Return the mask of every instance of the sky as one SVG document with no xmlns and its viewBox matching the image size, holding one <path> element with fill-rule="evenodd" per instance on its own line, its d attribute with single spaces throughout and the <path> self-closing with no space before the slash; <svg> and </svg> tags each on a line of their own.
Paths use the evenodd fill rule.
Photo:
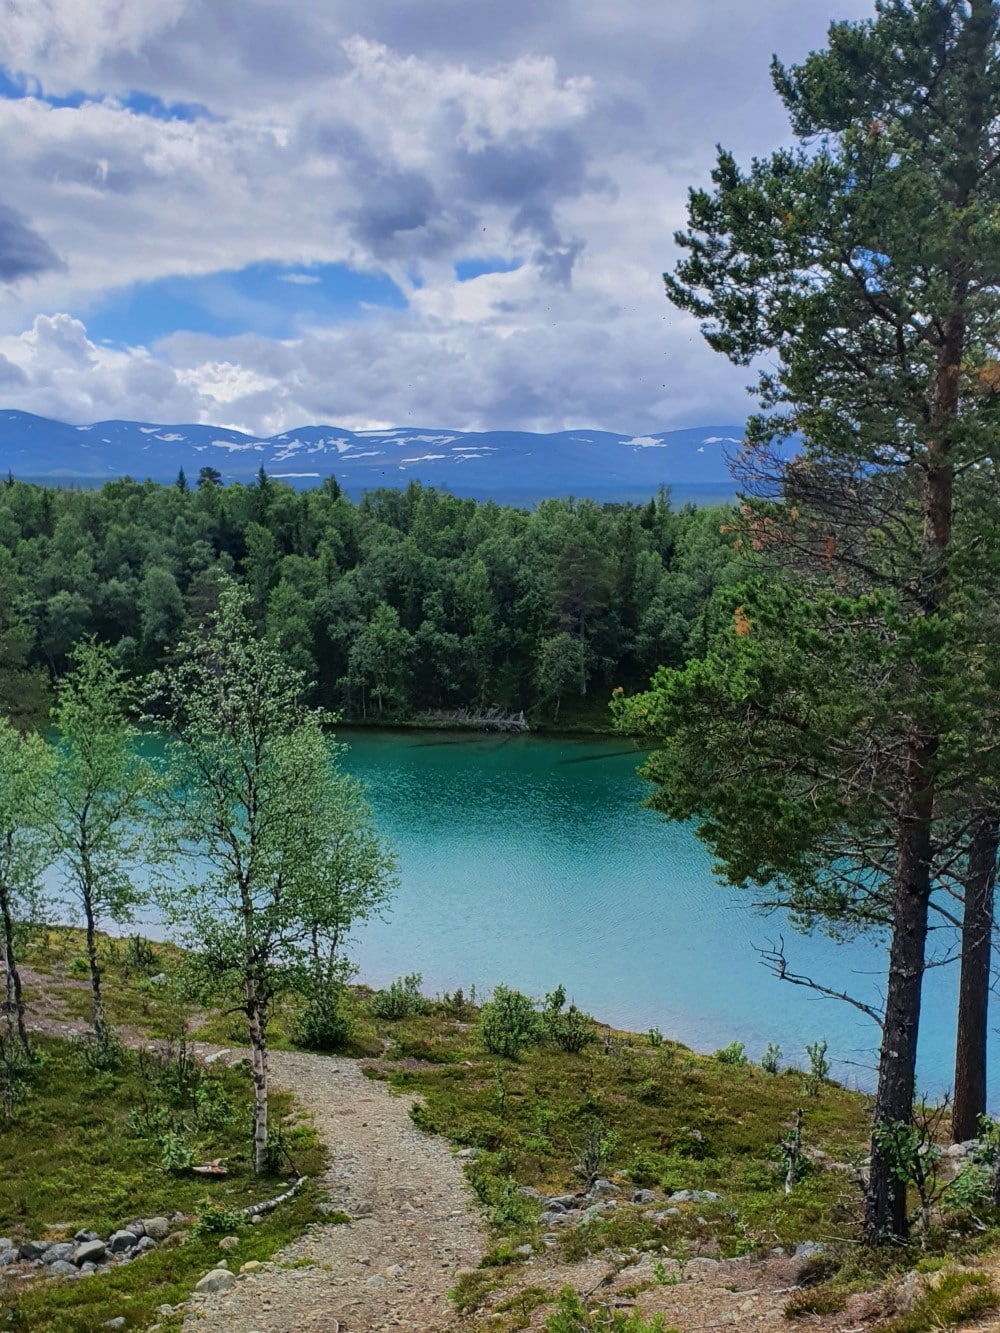
<svg viewBox="0 0 1000 1333">
<path fill-rule="evenodd" d="M 742 420 L 752 408 L 747 374 L 707 349 L 694 322 L 667 304 L 660 275 L 677 259 L 672 233 L 684 224 L 688 188 L 707 184 L 719 142 L 745 163 L 790 141 L 785 114 L 769 83 L 771 53 L 790 63 L 823 44 L 830 20 L 868 17 L 867 0 L 414 0 L 0 0 L 0 404 L 78 423 L 114 418 L 166 423 L 203 422 L 269 435 L 315 421 L 364 430 L 392 426 L 542 430 L 590 427 L 638 433 Z"/>
</svg>

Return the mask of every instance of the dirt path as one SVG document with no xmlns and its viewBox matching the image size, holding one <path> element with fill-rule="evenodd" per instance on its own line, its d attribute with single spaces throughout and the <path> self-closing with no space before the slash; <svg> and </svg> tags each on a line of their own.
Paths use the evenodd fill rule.
<svg viewBox="0 0 1000 1333">
<path fill-rule="evenodd" d="M 185 1323 L 203 1333 L 292 1333 L 296 1331 L 374 1333 L 378 1330 L 410 1329 L 433 1333 L 452 1325 L 452 1312 L 445 1296 L 459 1269 L 477 1266 L 484 1247 L 472 1198 L 459 1163 L 444 1142 L 424 1135 L 408 1120 L 409 1099 L 394 1096 L 384 1083 L 365 1078 L 355 1060 L 274 1051 L 268 1058 L 274 1084 L 294 1093 L 299 1104 L 313 1116 L 318 1133 L 331 1147 L 333 1160 L 324 1182 L 332 1203 L 353 1218 L 349 1225 L 318 1225 L 277 1255 L 273 1264 L 242 1278 L 230 1292 L 193 1297 Z"/>
</svg>

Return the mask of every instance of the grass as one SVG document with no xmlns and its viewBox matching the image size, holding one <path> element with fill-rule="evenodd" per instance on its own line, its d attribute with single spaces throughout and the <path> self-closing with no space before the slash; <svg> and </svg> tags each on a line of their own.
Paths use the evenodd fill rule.
<svg viewBox="0 0 1000 1333">
<path fill-rule="evenodd" d="M 938 1281 L 920 1293 L 912 1310 L 877 1324 L 878 1333 L 926 1333 L 930 1330 L 950 1328 L 996 1307 L 1000 1299 L 989 1277 L 985 1273 L 970 1271 L 944 1273 Z"/>
<path fill-rule="evenodd" d="M 16 1239 L 70 1237 L 80 1227 L 104 1234 L 136 1217 L 183 1213 L 193 1219 L 209 1207 L 229 1212 L 281 1192 L 285 1175 L 263 1180 L 252 1175 L 249 1153 L 250 1086 L 244 1072 L 220 1067 L 194 1075 L 205 1109 L 197 1117 L 183 1087 L 177 1097 L 163 1090 L 136 1052 L 126 1052 L 119 1068 L 107 1071 L 89 1069 L 72 1043 L 48 1039 L 38 1043 L 39 1060 L 24 1097 L 3 1127 L 4 1171 L 0 1186 L 0 1233 Z M 0 1328 L 75 1333 L 97 1328 L 108 1319 L 124 1316 L 128 1327 L 148 1327 L 159 1304 L 175 1304 L 188 1296 L 195 1282 L 219 1260 L 218 1235 L 189 1236 L 183 1244 L 163 1246 L 139 1261 L 70 1282 L 42 1279 L 16 1289 L 0 1288 Z M 277 1209 L 258 1225 L 239 1227 L 240 1245 L 228 1258 L 239 1262 L 267 1258 L 317 1218 L 315 1190 L 307 1186 L 294 1201 Z M 299 1118 L 288 1095 L 274 1092 L 271 1101 L 272 1124 L 279 1127 L 298 1171 L 313 1177 L 323 1169 L 324 1154 L 310 1122 Z M 224 1179 L 205 1179 L 186 1173 L 174 1176 L 162 1168 L 158 1133 L 164 1124 L 171 1124 L 198 1160 L 222 1157 L 229 1172 Z M 155 1127 L 144 1133 L 139 1121 Z"/>
<path fill-rule="evenodd" d="M 517 1191 L 526 1184 L 553 1195 L 583 1187 L 575 1168 L 587 1140 L 603 1140 L 602 1174 L 616 1174 L 624 1187 L 657 1187 L 665 1193 L 683 1189 L 711 1190 L 723 1196 L 718 1203 L 681 1204 L 679 1216 L 655 1225 L 649 1211 L 623 1207 L 582 1227 L 560 1230 L 560 1243 L 567 1260 L 604 1248 L 640 1248 L 651 1239 L 696 1253 L 713 1238 L 727 1255 L 834 1234 L 852 1236 L 858 1204 L 844 1172 L 815 1170 L 785 1197 L 776 1148 L 799 1105 L 806 1105 L 805 1142 L 841 1161 L 863 1147 L 868 1127 L 866 1099 L 828 1083 L 818 1097 L 804 1098 L 801 1074 L 768 1075 L 753 1066 L 730 1067 L 669 1042 L 655 1049 L 633 1035 L 614 1034 L 609 1055 L 599 1043 L 571 1056 L 547 1043 L 525 1051 L 516 1062 L 483 1055 L 470 1025 L 448 1018 L 439 1005 L 434 1013 L 375 1026 L 393 1042 L 386 1059 L 401 1051 L 409 1058 L 403 1066 L 383 1072 L 397 1091 L 420 1096 L 412 1115 L 419 1126 L 479 1151 L 469 1173 L 499 1235 L 534 1238 L 537 1209 Z"/>
</svg>

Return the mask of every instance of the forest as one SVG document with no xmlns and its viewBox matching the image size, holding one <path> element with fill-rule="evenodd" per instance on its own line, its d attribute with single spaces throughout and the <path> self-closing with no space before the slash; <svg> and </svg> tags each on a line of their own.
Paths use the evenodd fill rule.
<svg viewBox="0 0 1000 1333">
<path fill-rule="evenodd" d="M 331 477 L 316 489 L 299 492 L 260 473 L 255 484 L 225 486 L 206 468 L 195 486 L 118 480 L 98 490 L 50 489 L 9 479 L 0 489 L 0 702 L 9 714 L 43 717 L 49 685 L 64 674 L 74 645 L 90 636 L 113 648 L 121 669 L 136 679 L 163 665 L 182 634 L 217 607 L 220 584 L 230 577 L 248 590 L 255 626 L 311 684 L 312 702 L 351 720 L 399 721 L 438 711 L 496 709 L 542 723 L 599 713 L 603 723 L 610 689 L 644 684 L 658 665 L 679 665 L 705 641 L 707 608 L 714 590 L 734 576 L 730 510 L 673 508 L 665 491 L 644 506 L 599 505 L 586 500 L 547 500 L 532 512 L 464 499 L 418 485 L 368 493 L 356 505 Z"/>
</svg>

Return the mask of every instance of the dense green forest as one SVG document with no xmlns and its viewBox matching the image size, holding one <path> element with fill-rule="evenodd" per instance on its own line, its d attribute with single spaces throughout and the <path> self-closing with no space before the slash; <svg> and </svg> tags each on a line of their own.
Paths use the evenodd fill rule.
<svg viewBox="0 0 1000 1333">
<path fill-rule="evenodd" d="M 44 708 L 47 683 L 64 673 L 73 644 L 90 635 L 111 646 L 128 674 L 141 675 L 164 664 L 182 632 L 216 606 L 220 581 L 229 575 L 248 588 L 258 629 L 314 684 L 314 701 L 353 719 L 398 720 L 437 710 L 524 710 L 537 721 L 583 715 L 590 699 L 603 710 L 611 687 L 644 684 L 658 665 L 681 663 L 705 644 L 707 607 L 714 590 L 733 576 L 733 553 L 726 508 L 673 510 L 665 492 L 644 506 L 598 505 L 590 501 L 548 500 L 532 511 L 481 503 L 412 484 L 405 491 L 378 490 L 353 503 L 331 477 L 315 490 L 298 492 L 261 474 L 255 484 L 222 487 L 207 469 L 197 487 L 118 480 L 99 490 L 51 489 L 10 480 L 0 490 L 0 687 L 6 711 L 27 716 Z"/>
</svg>

